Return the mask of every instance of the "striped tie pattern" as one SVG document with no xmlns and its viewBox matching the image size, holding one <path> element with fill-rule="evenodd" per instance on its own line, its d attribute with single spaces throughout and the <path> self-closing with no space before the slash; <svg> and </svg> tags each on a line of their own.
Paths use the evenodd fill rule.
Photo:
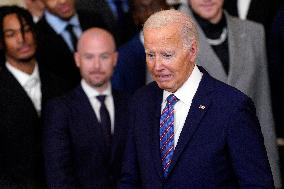
<svg viewBox="0 0 284 189">
<path fill-rule="evenodd" d="M 160 149 L 162 164 L 163 171 L 164 173 L 164 177 L 167 177 L 168 173 L 168 170 L 170 166 L 174 150 L 174 106 L 179 99 L 174 95 L 172 94 L 167 97 L 167 103 L 161 114 L 160 123 Z"/>
</svg>

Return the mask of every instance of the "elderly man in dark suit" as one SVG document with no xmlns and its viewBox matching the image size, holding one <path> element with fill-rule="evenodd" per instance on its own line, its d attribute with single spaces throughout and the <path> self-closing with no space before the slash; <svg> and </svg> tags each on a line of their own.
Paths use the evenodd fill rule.
<svg viewBox="0 0 284 189">
<path fill-rule="evenodd" d="M 239 188 L 273 188 L 273 180 L 260 128 L 252 100 L 236 89 L 213 78 L 201 67 L 195 65 L 198 52 L 198 43 L 197 30 L 191 18 L 183 13 L 173 10 L 166 10 L 154 14 L 145 22 L 143 31 L 144 35 L 147 66 L 153 77 L 156 81 L 137 91 L 130 106 L 130 119 L 131 131 L 129 135 L 119 188 L 124 189 L 136 188 L 151 189 L 179 189 L 192 188 L 196 189 Z"/>
<path fill-rule="evenodd" d="M 3 49 L 6 61 L 0 71 L 0 189 L 7 189 L 21 188 L 30 189 L 41 189 L 45 188 L 45 183 L 43 173 L 43 163 L 41 147 L 41 129 L 40 118 L 41 110 L 47 100 L 61 94 L 61 87 L 58 79 L 45 71 L 38 63 L 35 57 L 36 50 L 35 29 L 32 16 L 27 10 L 14 6 L 4 6 L 0 8 L 0 45 Z"/>
<path fill-rule="evenodd" d="M 117 53 L 112 35 L 103 29 L 93 28 L 83 33 L 78 45 L 78 50 L 75 55 L 76 63 L 80 70 L 82 77 L 81 84 L 68 94 L 49 103 L 44 112 L 44 152 L 47 181 L 49 189 L 77 188 L 80 189 L 107 189 L 116 188 L 116 183 L 120 170 L 127 132 L 127 120 L 128 116 L 127 105 L 127 97 L 111 88 L 110 78 L 117 60 Z"/>
<path fill-rule="evenodd" d="M 75 64 L 73 57 L 73 53 L 76 49 L 77 40 L 83 31 L 91 27 L 97 26 L 98 27 L 105 27 L 101 17 L 96 14 L 91 14 L 87 12 L 82 12 L 76 11 L 75 6 L 74 0 L 42 0 L 46 8 L 43 16 L 37 24 L 38 34 L 39 40 L 38 57 L 42 64 L 49 70 L 65 80 L 67 82 L 70 89 L 76 86 L 80 81 L 80 74 L 78 69 Z"/>
</svg>

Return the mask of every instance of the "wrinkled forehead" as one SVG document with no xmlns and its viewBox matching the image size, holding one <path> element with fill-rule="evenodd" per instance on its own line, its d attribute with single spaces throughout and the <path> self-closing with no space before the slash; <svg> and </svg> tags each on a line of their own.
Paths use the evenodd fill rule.
<svg viewBox="0 0 284 189">
<path fill-rule="evenodd" d="M 144 36 L 144 40 L 147 40 L 148 38 L 155 39 L 165 40 L 170 39 L 177 38 L 181 33 L 182 28 L 180 24 L 176 23 L 172 23 L 174 24 L 161 25 L 163 26 L 152 28 L 144 28 L 143 32 Z"/>
<path fill-rule="evenodd" d="M 152 29 L 148 29 L 144 30 L 144 41 L 145 49 L 149 49 L 156 48 L 154 49 L 161 48 L 169 48 L 173 47 L 176 48 L 180 46 L 182 42 L 180 32 L 180 28 L 172 26 L 168 27 L 164 27 Z"/>
</svg>

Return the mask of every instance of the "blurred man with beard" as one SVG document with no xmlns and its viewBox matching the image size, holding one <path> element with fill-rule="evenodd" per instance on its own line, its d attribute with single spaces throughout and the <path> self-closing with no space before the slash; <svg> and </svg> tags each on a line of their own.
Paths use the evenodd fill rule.
<svg viewBox="0 0 284 189">
<path fill-rule="evenodd" d="M 47 73 L 39 66 L 35 56 L 37 46 L 35 36 L 35 28 L 32 17 L 28 11 L 22 8 L 15 6 L 4 6 L 0 8 L 0 45 L 5 55 L 6 61 L 0 71 L 0 189 L 7 189 L 21 188 L 30 189 L 39 189 L 46 188 L 43 175 L 43 163 L 41 153 L 41 129 L 40 118 L 41 110 L 47 99 L 59 95 L 62 88 L 58 86 L 59 81 L 54 77 Z"/>
<path fill-rule="evenodd" d="M 44 112 L 44 153 L 48 188 L 53 189 L 71 188 L 86 189 L 109 189 L 116 188 L 116 183 L 120 170 L 127 132 L 127 106 L 126 97 L 122 94 L 112 89 L 110 80 L 117 58 L 117 54 L 113 37 L 110 33 L 105 30 L 97 28 L 92 28 L 83 33 L 78 43 L 78 50 L 75 54 L 75 60 L 82 77 L 81 83 L 73 90 L 69 94 L 48 103 Z"/>
<path fill-rule="evenodd" d="M 105 25 L 102 20 L 103 20 L 99 15 L 87 12 L 80 12 L 75 9 L 75 0 L 42 0 L 43 3 L 46 9 L 41 19 L 37 23 L 38 35 L 39 39 L 38 50 L 38 56 L 41 63 L 49 70 L 53 73 L 65 80 L 70 90 L 71 89 L 78 85 L 80 81 L 80 75 L 79 70 L 76 66 L 75 62 L 73 58 L 73 54 L 76 50 L 76 46 L 77 40 L 80 36 L 83 31 L 91 27 L 105 27 Z"/>
</svg>

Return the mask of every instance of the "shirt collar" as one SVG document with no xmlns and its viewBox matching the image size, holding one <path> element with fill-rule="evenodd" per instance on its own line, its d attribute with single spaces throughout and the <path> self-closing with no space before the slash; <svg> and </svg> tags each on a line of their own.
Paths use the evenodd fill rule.
<svg viewBox="0 0 284 189">
<path fill-rule="evenodd" d="M 188 105 L 190 105 L 195 94 L 197 90 L 203 74 L 200 71 L 196 65 L 195 65 L 193 70 L 191 74 L 184 84 L 177 90 L 174 94 L 180 101 Z M 163 92 L 163 102 L 166 103 L 166 100 L 169 95 L 172 94 L 172 93 L 165 90 Z"/>
<path fill-rule="evenodd" d="M 45 17 L 50 26 L 54 29 L 57 34 L 61 34 L 65 29 L 68 24 L 70 24 L 76 27 L 80 27 L 80 24 L 79 19 L 77 14 L 71 17 L 72 18 L 68 21 L 63 20 L 46 10 L 44 14 L 45 14 Z"/>
<path fill-rule="evenodd" d="M 108 84 L 107 89 L 101 93 L 98 92 L 95 88 L 91 86 L 83 79 L 81 81 L 81 85 L 83 89 L 84 93 L 85 92 L 89 99 L 90 98 L 94 98 L 95 96 L 102 95 L 110 96 L 112 91 L 111 90 L 111 84 L 109 81 Z"/>
<path fill-rule="evenodd" d="M 143 31 L 140 31 L 139 34 L 139 38 L 142 44 L 144 45 L 144 36 Z"/>
<path fill-rule="evenodd" d="M 7 68 L 17 80 L 21 85 L 22 86 L 24 86 L 28 81 L 29 80 L 33 78 L 40 80 L 38 79 L 40 79 L 38 66 L 37 63 L 36 63 L 33 71 L 31 75 L 28 74 L 14 67 L 7 62 L 6 61 L 6 66 Z"/>
</svg>

